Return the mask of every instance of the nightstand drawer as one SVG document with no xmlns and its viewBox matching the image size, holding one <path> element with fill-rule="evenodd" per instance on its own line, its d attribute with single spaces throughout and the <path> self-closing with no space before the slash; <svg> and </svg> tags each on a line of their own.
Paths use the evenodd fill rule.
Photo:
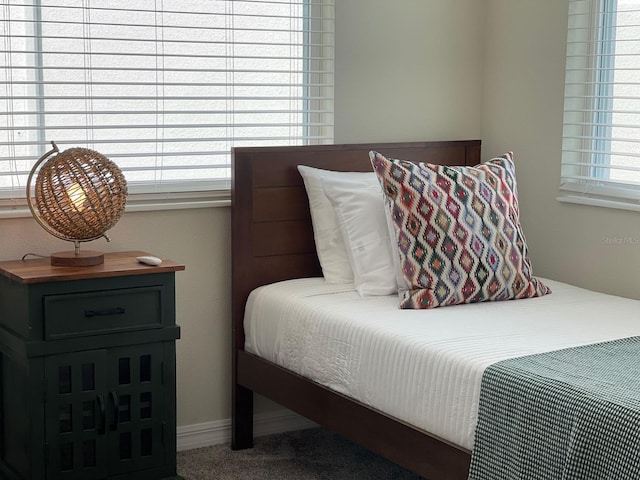
<svg viewBox="0 0 640 480">
<path fill-rule="evenodd" d="M 162 286 L 157 286 L 149 287 L 60 295 L 48 295 L 44 297 L 44 319 L 45 339 L 51 339 L 84 335 L 88 333 L 108 333 L 145 328 L 161 327 L 162 317 Z"/>
</svg>

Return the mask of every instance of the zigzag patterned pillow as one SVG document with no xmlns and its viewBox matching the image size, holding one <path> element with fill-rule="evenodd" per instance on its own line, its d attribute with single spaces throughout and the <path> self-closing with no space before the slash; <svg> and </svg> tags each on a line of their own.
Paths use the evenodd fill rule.
<svg viewBox="0 0 640 480">
<path fill-rule="evenodd" d="M 533 275 L 525 239 L 520 223 L 514 162 L 512 152 L 474 167 L 457 167 L 409 162 L 387 158 L 376 152 L 370 152 L 370 159 L 383 189 L 396 235 L 403 275 L 409 286 L 408 290 L 399 292 L 400 308 L 419 309 L 466 303 L 527 298 L 549 294 L 551 290 Z"/>
</svg>

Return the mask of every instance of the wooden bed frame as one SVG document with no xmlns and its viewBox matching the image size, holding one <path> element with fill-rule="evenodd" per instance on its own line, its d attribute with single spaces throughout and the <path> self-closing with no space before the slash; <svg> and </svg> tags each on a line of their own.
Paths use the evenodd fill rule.
<svg viewBox="0 0 640 480">
<path fill-rule="evenodd" d="M 253 392 L 258 393 L 282 405 L 424 477 L 435 480 L 467 480 L 471 454 L 428 433 L 338 393 L 245 351 L 243 324 L 245 304 L 249 293 L 258 286 L 288 279 L 321 276 L 322 272 L 316 254 L 307 196 L 302 179 L 296 168 L 299 164 L 336 171 L 371 171 L 368 153 L 372 149 L 392 158 L 452 165 L 474 165 L 480 163 L 480 140 L 466 141 L 422 142 L 375 144 L 234 148 L 232 161 L 232 449 L 250 448 L 253 443 Z"/>
</svg>

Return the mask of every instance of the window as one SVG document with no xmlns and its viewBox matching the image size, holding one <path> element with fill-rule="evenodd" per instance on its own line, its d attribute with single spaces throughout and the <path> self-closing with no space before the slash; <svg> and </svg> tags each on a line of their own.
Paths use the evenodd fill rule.
<svg viewBox="0 0 640 480">
<path fill-rule="evenodd" d="M 94 149 L 117 163 L 126 175 L 130 193 L 165 193 L 228 190 L 230 182 L 230 151 L 233 146 L 294 145 L 332 142 L 333 132 L 333 0 L 31 0 L 11 0 L 0 5 L 0 103 L 0 199 L 24 200 L 26 179 L 32 164 L 56 142 L 61 150 L 74 146 Z"/>
<path fill-rule="evenodd" d="M 570 0 L 566 74 L 561 189 L 560 199 L 565 201 L 640 210 L 640 0 Z"/>
</svg>

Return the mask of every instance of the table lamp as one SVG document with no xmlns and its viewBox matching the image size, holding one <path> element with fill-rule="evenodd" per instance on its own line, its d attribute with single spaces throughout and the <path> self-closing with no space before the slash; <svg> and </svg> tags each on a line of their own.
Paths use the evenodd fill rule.
<svg viewBox="0 0 640 480">
<path fill-rule="evenodd" d="M 71 148 L 60 152 L 56 144 L 52 142 L 53 149 L 42 156 L 34 165 L 29 174 L 27 182 L 27 199 L 28 205 L 37 223 L 49 233 L 54 236 L 74 243 L 75 251 L 52 253 L 51 264 L 58 266 L 89 266 L 103 264 L 104 256 L 101 252 L 91 251 L 80 251 L 80 243 L 94 240 L 103 237 L 109 242 L 110 238 L 104 233 L 115 225 L 124 211 L 127 194 L 127 184 L 123 174 L 116 164 L 98 152 L 84 148 Z M 33 177 L 36 183 L 32 187 Z"/>
</svg>

